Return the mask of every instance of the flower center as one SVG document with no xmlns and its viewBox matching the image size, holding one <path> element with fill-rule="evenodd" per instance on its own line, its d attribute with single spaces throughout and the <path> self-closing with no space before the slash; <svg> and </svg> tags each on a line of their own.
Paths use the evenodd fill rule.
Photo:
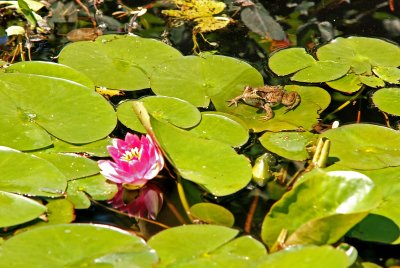
<svg viewBox="0 0 400 268">
<path fill-rule="evenodd" d="M 123 155 L 122 155 L 120 159 L 128 162 L 135 159 L 135 158 L 139 160 L 140 160 L 143 148 L 141 148 L 135 147 L 128 151 L 125 151 Z"/>
</svg>

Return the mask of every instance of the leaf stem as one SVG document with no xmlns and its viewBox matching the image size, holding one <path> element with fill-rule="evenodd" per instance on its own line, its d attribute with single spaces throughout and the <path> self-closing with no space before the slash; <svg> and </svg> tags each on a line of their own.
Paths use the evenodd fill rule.
<svg viewBox="0 0 400 268">
<path fill-rule="evenodd" d="M 177 178 L 176 182 L 178 194 L 182 205 L 190 221 L 193 222 L 193 217 L 191 214 L 190 210 L 190 206 L 186 198 L 186 197 L 182 183 L 182 181 L 181 177 L 178 172 L 177 174 Z"/>
</svg>

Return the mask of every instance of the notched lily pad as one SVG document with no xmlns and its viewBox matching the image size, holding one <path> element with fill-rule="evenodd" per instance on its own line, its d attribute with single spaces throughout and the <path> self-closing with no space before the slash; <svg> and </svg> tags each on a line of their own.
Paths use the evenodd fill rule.
<svg viewBox="0 0 400 268">
<path fill-rule="evenodd" d="M 329 156 L 331 162 L 336 162 L 340 165 L 356 169 L 362 169 L 369 170 L 382 168 L 392 166 L 400 166 L 400 150 L 398 150 L 398 145 L 400 142 L 400 132 L 385 127 L 369 124 L 350 124 L 324 132 L 321 136 L 330 139 L 331 143 Z"/>
<path fill-rule="evenodd" d="M 150 87 L 149 80 L 149 76 L 155 66 L 167 60 L 182 57 L 180 52 L 160 41 L 138 37 L 138 36 L 105 35 L 99 37 L 94 41 L 85 41 L 72 43 L 63 48 L 59 56 L 59 62 L 80 71 L 85 74 L 93 80 L 96 86 L 124 90 L 137 90 Z"/>
<path fill-rule="evenodd" d="M 52 144 L 51 135 L 71 143 L 88 143 L 104 138 L 114 129 L 117 121 L 113 107 L 100 95 L 79 84 L 60 79 L 43 76 L 19 73 L 1 74 L 0 83 L 0 111 L 2 115 L 0 119 L 0 144 L 22 150 L 33 150 L 46 147 Z"/>
<path fill-rule="evenodd" d="M 318 83 L 330 81 L 335 80 L 339 78 L 344 76 L 349 71 L 350 67 L 349 65 L 343 63 L 339 63 L 332 61 L 317 61 L 311 65 L 299 71 L 292 76 L 290 80 L 301 82 L 314 83 Z"/>
<path fill-rule="evenodd" d="M 201 119 L 201 114 L 197 108 L 190 103 L 181 99 L 163 96 L 150 96 L 137 100 L 144 103 L 147 111 L 155 118 L 162 121 L 168 122 L 180 128 L 189 128 L 198 124 Z M 134 101 L 130 100 L 122 103 L 118 105 L 117 112 L 118 119 L 126 126 L 134 130 L 142 133 L 146 132 L 140 121 L 134 111 L 132 105 Z"/>
<path fill-rule="evenodd" d="M 329 86 L 334 89 L 342 92 L 351 93 L 358 91 L 362 86 L 362 84 L 359 78 L 359 76 L 353 73 L 350 73 L 336 80 L 326 82 L 328 86 Z"/>
<path fill-rule="evenodd" d="M 375 75 L 376 75 L 383 80 L 389 83 L 394 84 L 400 84 L 400 69 L 395 67 L 380 66 L 376 66 L 378 67 L 373 68 L 373 71 Z"/>
<path fill-rule="evenodd" d="M 304 48 L 290 48 L 284 49 L 279 51 L 275 53 L 269 58 L 268 65 L 271 70 L 279 76 L 283 76 L 288 75 L 315 64 L 316 60 L 309 54 L 308 54 Z"/>
</svg>

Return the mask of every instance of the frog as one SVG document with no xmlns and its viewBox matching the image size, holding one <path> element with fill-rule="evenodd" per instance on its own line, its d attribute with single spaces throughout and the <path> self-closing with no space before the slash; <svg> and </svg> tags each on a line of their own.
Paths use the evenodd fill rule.
<svg viewBox="0 0 400 268">
<path fill-rule="evenodd" d="M 278 86 L 267 85 L 263 85 L 265 86 L 257 87 L 245 86 L 244 90 L 242 94 L 228 101 L 229 102 L 228 106 L 238 105 L 239 101 L 242 101 L 246 104 L 255 107 L 263 108 L 265 111 L 265 115 L 260 117 L 263 120 L 268 120 L 273 118 L 274 114 L 272 108 L 281 104 L 287 107 L 285 111 L 289 111 L 294 109 L 298 106 L 301 101 L 300 95 L 294 91 L 287 92 L 289 91 L 284 90 L 283 86 L 277 85 Z"/>
</svg>

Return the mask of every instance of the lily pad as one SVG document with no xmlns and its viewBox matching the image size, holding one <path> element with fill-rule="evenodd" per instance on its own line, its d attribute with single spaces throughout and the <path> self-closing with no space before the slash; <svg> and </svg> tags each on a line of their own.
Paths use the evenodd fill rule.
<svg viewBox="0 0 400 268">
<path fill-rule="evenodd" d="M 279 155 L 288 159 L 298 161 L 302 161 L 307 159 L 311 156 L 307 150 L 307 145 L 309 145 L 316 140 L 316 135 L 309 132 L 278 132 L 280 133 L 265 132 L 259 139 L 262 145 L 268 150 Z"/>
<path fill-rule="evenodd" d="M 304 48 L 290 48 L 284 49 L 279 51 L 275 53 L 269 58 L 268 65 L 271 70 L 278 75 L 281 76 L 289 75 L 305 68 L 313 65 L 317 61 L 309 54 L 308 54 Z"/>
<path fill-rule="evenodd" d="M 329 86 L 334 89 L 342 92 L 351 93 L 358 91 L 362 86 L 362 84 L 359 78 L 359 76 L 353 73 L 350 73 L 336 80 L 326 82 L 328 86 Z"/>
<path fill-rule="evenodd" d="M 315 246 L 299 246 L 291 247 L 287 249 L 265 256 L 259 263 L 257 267 L 280 268 L 290 268 L 294 267 L 299 268 L 322 267 L 327 268 L 344 268 L 348 267 L 349 260 L 345 253 L 330 246 L 324 246 L 319 247 Z"/>
<path fill-rule="evenodd" d="M 152 118 L 151 125 L 159 144 L 167 155 L 182 177 L 186 179 L 194 182 L 204 187 L 211 193 L 217 196 L 222 196 L 231 194 L 237 192 L 248 184 L 251 178 L 251 167 L 247 158 L 243 155 L 239 155 L 228 145 L 219 141 L 202 139 L 188 132 Z"/>
<path fill-rule="evenodd" d="M 238 147 L 246 143 L 249 137 L 248 129 L 244 127 L 236 121 L 229 118 L 222 114 L 210 113 L 204 112 L 201 119 L 200 123 L 194 127 L 189 130 L 189 132 L 201 138 L 220 141 L 228 144 L 234 147 Z"/>
<path fill-rule="evenodd" d="M 270 247 L 275 243 L 282 229 L 286 229 L 288 233 L 288 238 L 285 244 L 327 244 L 336 242 L 339 239 L 351 228 L 360 221 L 373 209 L 377 207 L 381 200 L 381 194 L 375 187 L 373 181 L 363 174 L 351 171 L 340 171 L 324 172 L 320 170 L 315 170 L 312 172 L 306 173 L 298 184 L 273 205 L 270 211 L 266 216 L 262 225 L 262 239 Z"/>
<path fill-rule="evenodd" d="M 94 90 L 95 86 L 92 80 L 88 77 L 82 73 L 70 67 L 65 65 L 48 62 L 34 61 L 25 61 L 13 64 L 6 68 L 6 73 L 21 73 L 41 75 L 46 76 L 64 79 L 78 83 L 83 85 L 89 88 Z"/>
<path fill-rule="evenodd" d="M 231 240 L 238 234 L 238 230 L 231 229 L 226 227 L 214 225 L 186 225 L 165 230 L 155 235 L 149 239 L 148 244 L 151 247 L 156 250 L 163 266 L 166 267 L 171 264 L 175 264 L 178 262 L 188 259 L 200 258 L 202 255 L 209 254 Z"/>
<path fill-rule="evenodd" d="M 0 227 L 2 228 L 11 226 L 16 225 L 30 221 L 38 217 L 46 212 L 46 207 L 35 201 L 29 198 L 19 195 L 0 191 Z"/>
<path fill-rule="evenodd" d="M 101 260 L 111 254 L 120 254 L 120 261 L 137 254 L 155 255 L 142 239 L 122 230 L 108 226 L 87 224 L 60 224 L 36 228 L 19 234 L 7 240 L 2 246 L 0 261 L 0 267 L 7 267 L 24 268 L 29 262 L 29 267 L 33 268 L 50 267 L 54 268 L 77 267 L 87 267 L 91 263 L 97 267 L 121 267 L 115 266 L 118 262 L 117 258 L 113 262 Z M 133 259 L 132 267 L 137 262 Z"/>
<path fill-rule="evenodd" d="M 213 99 L 213 103 L 217 110 L 223 112 L 232 114 L 243 120 L 247 125 L 250 128 L 257 132 L 267 130 L 271 131 L 294 130 L 300 129 L 311 130 L 314 125 L 318 123 L 319 114 L 330 104 L 330 95 L 324 89 L 317 87 L 291 85 L 289 86 L 285 86 L 285 90 L 298 92 L 301 97 L 301 101 L 299 105 L 289 112 L 283 104 L 273 108 L 274 118 L 267 120 L 261 118 L 265 113 L 263 109 L 256 108 L 240 102 L 237 107 L 233 106 L 229 107 L 227 101 L 237 96 L 232 96 L 230 92 L 225 92 L 219 96 L 218 100 Z"/>
<path fill-rule="evenodd" d="M 242 61 L 229 57 L 214 55 L 203 55 L 202 57 L 192 56 L 188 56 L 169 61 L 157 66 L 151 77 L 151 88 L 156 94 L 161 95 L 176 97 L 187 101 L 198 107 L 206 107 L 210 104 L 210 99 L 214 100 L 220 92 L 230 92 L 239 95 L 246 85 L 260 85 L 264 82 L 261 74 L 254 68 Z"/>
<path fill-rule="evenodd" d="M 67 197 L 74 205 L 75 209 L 82 209 L 89 208 L 91 204 L 89 197 L 89 195 L 92 199 L 100 201 L 110 200 L 117 192 L 117 185 L 110 183 L 108 183 L 105 177 L 100 174 L 92 176 L 86 178 L 73 180 L 68 182 Z"/>
<path fill-rule="evenodd" d="M 343 63 L 339 63 L 332 61 L 317 61 L 311 65 L 299 71 L 292 76 L 291 80 L 299 82 L 316 83 L 325 82 L 335 80 L 339 78 L 344 76 L 349 71 L 350 67 L 349 65 Z"/>
<path fill-rule="evenodd" d="M 355 69 L 357 74 L 371 71 L 371 67 L 367 68 L 362 68 L 363 70 L 357 72 L 357 66 L 361 63 L 365 63 L 373 67 L 376 66 L 389 66 L 396 67 L 400 66 L 400 47 L 380 39 L 363 37 L 354 37 L 344 38 L 338 37 L 330 43 L 318 49 L 317 54 L 319 60 L 330 60 L 346 64 L 350 64 Z M 376 53 L 378 51 L 381 53 Z"/>
<path fill-rule="evenodd" d="M 60 79 L 36 75 L 17 73 L 1 74 L 0 85 L 0 111 L 2 115 L 0 119 L 0 144 L 22 150 L 32 150 L 46 147 L 52 144 L 51 135 L 71 143 L 88 143 L 104 138 L 113 130 L 116 124 L 116 116 L 112 106 L 100 95 L 79 84 Z"/>
<path fill-rule="evenodd" d="M 94 175 L 100 172 L 97 162 L 87 158 L 76 155 L 71 155 L 52 153 L 42 153 L 41 152 L 34 154 L 37 156 L 48 161 L 54 165 L 58 170 L 62 172 L 67 179 L 70 180 Z"/>
<path fill-rule="evenodd" d="M 400 88 L 384 88 L 375 92 L 372 98 L 372 99 L 374 103 L 380 110 L 393 115 L 400 116 Z"/>
<path fill-rule="evenodd" d="M 197 108 L 188 102 L 177 98 L 161 96 L 148 96 L 137 101 L 143 102 L 148 112 L 155 118 L 162 121 L 168 122 L 180 128 L 189 128 L 194 126 L 200 122 L 201 118 L 201 114 Z M 134 112 L 132 106 L 132 101 L 127 101 L 118 105 L 117 112 L 118 119 L 126 126 L 134 130 L 142 133 L 146 132 L 140 121 Z"/>
<path fill-rule="evenodd" d="M 216 204 L 210 203 L 197 203 L 190 208 L 190 212 L 192 216 L 204 223 L 211 224 L 220 225 L 228 227 L 232 227 L 234 223 L 234 216 L 230 211 L 223 207 Z"/>
<path fill-rule="evenodd" d="M 394 84 L 400 84 L 400 69 L 395 67 L 380 66 L 376 66 L 378 67 L 373 68 L 373 71 L 375 75 L 376 75 L 383 80 L 389 83 Z"/>
<path fill-rule="evenodd" d="M 342 166 L 358 169 L 372 170 L 392 166 L 400 166 L 400 152 L 397 148 L 400 141 L 400 134 L 398 131 L 384 127 L 370 124 L 352 124 L 329 130 L 323 133 L 322 136 L 331 140 L 331 143 L 329 156 L 331 162 L 335 161 Z"/>
<path fill-rule="evenodd" d="M 151 87 L 149 81 L 149 77 L 154 67 L 167 60 L 182 57 L 179 51 L 159 41 L 151 39 L 147 39 L 136 36 L 105 35 L 99 37 L 94 41 L 85 41 L 72 43 L 63 48 L 59 56 L 59 62 L 80 71 L 85 74 L 93 80 L 96 86 L 114 89 L 129 90 L 137 90 Z"/>
<path fill-rule="evenodd" d="M 21 194 L 52 197 L 60 196 L 65 190 L 66 186 L 66 178 L 56 167 L 46 160 L 5 147 L 0 147 L 0 174 L 3 174 L 0 178 L 0 190 Z"/>
</svg>

